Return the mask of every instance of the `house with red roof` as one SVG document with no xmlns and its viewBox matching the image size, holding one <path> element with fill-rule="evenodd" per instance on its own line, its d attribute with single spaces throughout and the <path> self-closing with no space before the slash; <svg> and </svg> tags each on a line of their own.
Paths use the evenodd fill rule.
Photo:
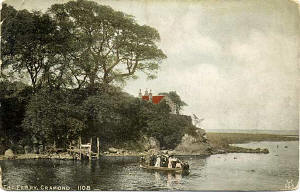
<svg viewBox="0 0 300 192">
<path fill-rule="evenodd" d="M 151 91 L 151 89 L 149 93 L 147 89 L 146 90 L 143 96 L 140 88 L 139 96 L 137 96 L 143 100 L 152 102 L 154 104 L 158 104 L 164 100 L 165 100 L 168 105 L 169 105 L 171 112 L 171 113 L 175 114 L 176 112 L 176 106 L 172 100 L 166 95 L 155 95 L 157 96 L 152 95 Z"/>
</svg>

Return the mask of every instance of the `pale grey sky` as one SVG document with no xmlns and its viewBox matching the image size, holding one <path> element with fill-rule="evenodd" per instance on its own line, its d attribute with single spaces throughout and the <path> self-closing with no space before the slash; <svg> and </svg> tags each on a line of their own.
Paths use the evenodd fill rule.
<svg viewBox="0 0 300 192">
<path fill-rule="evenodd" d="M 189 0 L 96 0 L 101 4 L 109 5 L 115 9 L 134 15 L 139 23 L 149 25 L 156 28 L 161 36 L 160 47 L 164 50 L 168 57 L 163 63 L 156 80 L 146 80 L 142 74 L 138 80 L 130 80 L 124 88 L 128 92 L 133 95 L 137 95 L 139 89 L 152 89 L 156 93 L 175 90 L 189 106 L 184 109 L 185 114 L 195 114 L 206 119 L 203 124 L 205 129 L 266 129 L 283 130 L 298 129 L 299 121 L 298 101 L 299 47 L 300 22 L 298 7 L 295 2 L 286 0 L 225 0 L 211 0 L 205 1 Z M 63 0 L 5 0 L 18 9 L 27 9 L 44 10 L 54 3 L 67 2 Z"/>
</svg>

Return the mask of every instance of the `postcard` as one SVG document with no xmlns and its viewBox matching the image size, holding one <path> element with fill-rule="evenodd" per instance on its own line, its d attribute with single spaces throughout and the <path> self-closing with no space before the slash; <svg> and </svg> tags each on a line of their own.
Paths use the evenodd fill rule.
<svg viewBox="0 0 300 192">
<path fill-rule="evenodd" d="M 298 191 L 299 183 L 299 63 L 300 31 L 299 0 L 206 0 L 42 0 L 3 0 L 1 6 L 0 116 L 0 188 L 6 191 L 242 191 Z"/>
</svg>

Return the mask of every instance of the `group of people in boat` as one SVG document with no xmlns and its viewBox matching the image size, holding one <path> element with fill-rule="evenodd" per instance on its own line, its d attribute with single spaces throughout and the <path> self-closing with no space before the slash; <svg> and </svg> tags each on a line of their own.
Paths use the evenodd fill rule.
<svg viewBox="0 0 300 192">
<path fill-rule="evenodd" d="M 150 166 L 159 167 L 176 168 L 188 169 L 188 164 L 184 162 L 183 162 L 177 158 L 172 155 L 152 155 L 148 158 L 142 157 L 141 161 L 143 161 L 140 163 Z"/>
</svg>

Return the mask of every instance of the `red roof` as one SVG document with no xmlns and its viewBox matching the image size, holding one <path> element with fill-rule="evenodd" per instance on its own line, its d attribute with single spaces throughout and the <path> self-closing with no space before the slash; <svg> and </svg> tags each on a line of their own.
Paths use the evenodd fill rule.
<svg viewBox="0 0 300 192">
<path fill-rule="evenodd" d="M 159 102 L 165 97 L 162 95 L 158 96 L 153 96 L 152 98 L 152 102 L 155 104 L 161 103 Z"/>
<path fill-rule="evenodd" d="M 145 100 L 149 101 L 149 96 L 142 96 L 142 99 Z"/>
<path fill-rule="evenodd" d="M 152 103 L 156 104 L 160 103 L 160 101 L 166 96 L 162 95 L 158 95 L 160 96 L 152 96 Z M 149 101 L 149 96 L 142 96 L 142 99 L 145 100 Z"/>
</svg>

